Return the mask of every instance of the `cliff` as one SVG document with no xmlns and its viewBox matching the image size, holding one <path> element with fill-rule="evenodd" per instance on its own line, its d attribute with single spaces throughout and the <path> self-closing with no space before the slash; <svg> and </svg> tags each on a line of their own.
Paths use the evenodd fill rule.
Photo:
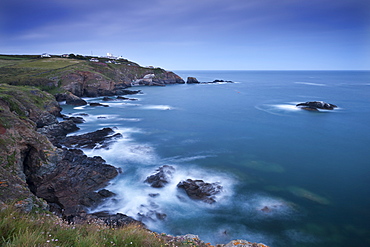
<svg viewBox="0 0 370 247">
<path fill-rule="evenodd" d="M 36 131 L 48 128 L 56 129 L 61 125 L 64 129 L 66 134 L 71 131 L 78 129 L 71 120 L 59 123 L 57 119 L 61 109 L 53 96 L 34 87 L 18 86 L 12 86 L 0 83 L 0 205 L 12 203 L 26 211 L 39 207 L 52 210 L 62 216 L 68 217 L 79 216 L 84 213 L 86 208 L 94 205 L 110 195 L 108 191 L 100 189 L 106 186 L 108 182 L 118 174 L 117 169 L 107 163 L 100 157 L 88 157 L 80 150 L 60 148 L 55 147 L 46 136 Z M 63 126 L 70 126 L 69 129 Z"/>
<path fill-rule="evenodd" d="M 144 67 L 125 59 L 117 60 L 111 60 L 102 58 L 97 61 L 90 61 L 88 57 L 83 57 L 79 59 L 54 57 L 50 58 L 41 58 L 33 56 L 12 56 L 0 55 L 0 82 L 15 85 L 26 85 L 35 86 L 43 90 L 53 93 L 68 91 L 79 97 L 93 97 L 105 95 L 118 95 L 122 94 L 122 90 L 133 85 L 161 85 L 181 83 L 185 83 L 183 79 L 174 73 L 160 68 Z"/>
</svg>

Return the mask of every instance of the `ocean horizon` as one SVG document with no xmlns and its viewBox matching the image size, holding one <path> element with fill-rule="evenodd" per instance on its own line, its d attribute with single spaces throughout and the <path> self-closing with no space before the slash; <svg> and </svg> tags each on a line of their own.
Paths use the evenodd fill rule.
<svg viewBox="0 0 370 247">
<path fill-rule="evenodd" d="M 150 230 L 174 235 L 195 234 L 205 241 L 214 244 L 226 243 L 234 239 L 244 239 L 273 246 L 370 246 L 369 210 L 370 140 L 370 71 L 298 70 L 285 71 L 267 70 L 179 70 L 174 72 L 183 78 L 194 77 L 201 82 L 226 81 L 215 83 L 169 85 L 165 87 L 135 86 L 143 93 L 128 96 L 136 101 L 104 101 L 109 107 L 74 106 L 63 105 L 63 115 L 78 116 L 84 112 L 85 123 L 78 125 L 82 129 L 72 134 L 81 134 L 110 126 L 123 136 L 106 149 L 83 150 L 88 156 L 102 156 L 108 163 L 121 169 L 122 173 L 106 187 L 117 195 L 91 211 L 105 210 L 114 213 L 122 213 L 144 222 Z M 215 196 L 216 202 L 211 204 L 189 198 L 176 184 L 189 178 L 222 185 L 222 191 Z M 162 188 L 154 188 L 143 181 L 163 165 L 175 168 L 169 183 Z M 324 101 L 339 106 L 333 110 L 306 111 L 295 105 L 306 101 Z M 103 102 L 103 97 L 85 99 L 89 102 Z"/>
</svg>

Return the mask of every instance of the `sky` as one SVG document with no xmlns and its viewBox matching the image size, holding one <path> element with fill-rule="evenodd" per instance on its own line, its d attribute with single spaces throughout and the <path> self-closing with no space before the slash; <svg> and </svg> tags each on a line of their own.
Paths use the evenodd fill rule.
<svg viewBox="0 0 370 247">
<path fill-rule="evenodd" d="M 0 54 L 40 54 L 44 53 L 59 54 L 71 53 L 85 55 L 103 56 L 109 53 L 126 58 L 145 66 L 154 66 L 172 70 L 370 70 L 370 1 L 363 0 L 184 0 L 26 0 L 0 0 Z"/>
</svg>

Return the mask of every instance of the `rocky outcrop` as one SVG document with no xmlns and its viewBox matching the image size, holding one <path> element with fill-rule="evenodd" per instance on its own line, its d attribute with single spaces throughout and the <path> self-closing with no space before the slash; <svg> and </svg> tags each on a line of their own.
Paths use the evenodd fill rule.
<svg viewBox="0 0 370 247">
<path fill-rule="evenodd" d="M 87 207 L 95 206 L 102 201 L 105 196 L 94 191 L 107 185 L 108 182 L 118 174 L 117 170 L 113 166 L 106 164 L 104 160 L 100 157 L 87 157 L 81 150 L 73 149 L 58 149 L 49 153 L 49 162 L 40 167 L 33 166 L 33 153 L 30 157 L 29 160 L 25 165 L 24 169 L 30 189 L 35 195 L 46 200 L 51 207 L 52 211 L 59 213 L 61 215 L 76 215 L 85 211 Z M 96 198 L 101 198 L 101 200 L 96 200 Z"/>
<path fill-rule="evenodd" d="M 185 83 L 190 84 L 196 84 L 200 82 L 196 79 L 198 78 L 192 77 L 188 77 L 187 80 L 187 82 Z"/>
<path fill-rule="evenodd" d="M 334 110 L 332 109 L 337 108 L 337 106 L 333 104 L 328 103 L 321 101 L 312 101 L 310 102 L 300 103 L 296 105 L 296 106 L 306 110 L 316 111 L 319 109 L 330 110 Z"/>
<path fill-rule="evenodd" d="M 185 83 L 183 79 L 174 73 L 173 72 L 163 71 L 163 73 L 151 73 L 143 75 L 142 77 L 137 79 L 132 82 L 132 85 L 138 85 L 157 86 L 164 86 L 167 84 L 183 84 Z"/>
<path fill-rule="evenodd" d="M 152 187 L 157 188 L 161 188 L 165 186 L 169 182 L 173 175 L 173 173 L 175 170 L 175 168 L 171 166 L 167 165 L 165 165 L 155 170 L 158 172 L 153 175 L 150 176 L 149 175 L 145 181 L 145 182 L 150 184 Z"/>
<path fill-rule="evenodd" d="M 80 135 L 70 136 L 64 138 L 60 138 L 59 143 L 67 147 L 82 148 L 91 148 L 89 149 L 98 148 L 108 148 L 108 145 L 113 141 L 119 138 L 122 138 L 122 135 L 120 133 L 116 133 L 110 128 L 103 128 L 103 129 L 88 133 Z"/>
<path fill-rule="evenodd" d="M 15 202 L 15 205 L 29 211 L 36 207 L 48 208 L 61 215 L 72 218 L 77 215 L 85 215 L 86 207 L 94 207 L 112 194 L 108 191 L 103 189 L 118 173 L 116 168 L 108 164 L 100 157 L 87 157 L 81 150 L 61 148 L 54 146 L 47 137 L 54 143 L 58 144 L 61 137 L 65 138 L 66 134 L 78 129 L 73 120 L 67 120 L 60 123 L 55 123 L 50 116 L 46 118 L 42 117 L 49 114 L 55 117 L 60 115 L 60 111 L 56 110 L 56 102 L 53 96 L 33 88 L 24 87 L 20 88 L 6 85 L 0 85 L 0 169 L 0 204 Z M 44 126 L 37 131 L 38 126 Z M 41 118 L 46 120 L 40 122 Z"/>
<path fill-rule="evenodd" d="M 215 195 L 221 192 L 222 191 L 222 187 L 220 184 L 216 183 L 207 183 L 202 180 L 197 180 L 187 179 L 186 181 L 182 181 L 176 186 L 179 188 L 184 189 L 187 195 L 191 198 L 196 200 L 200 200 L 207 203 L 211 204 L 216 202 Z"/>
</svg>

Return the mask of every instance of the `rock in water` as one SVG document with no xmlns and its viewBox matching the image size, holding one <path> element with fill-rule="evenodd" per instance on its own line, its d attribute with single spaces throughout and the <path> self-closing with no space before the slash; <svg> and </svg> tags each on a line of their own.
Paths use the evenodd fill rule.
<svg viewBox="0 0 370 247">
<path fill-rule="evenodd" d="M 187 84 L 191 84 L 198 83 L 200 82 L 194 77 L 188 77 L 187 80 Z"/>
<path fill-rule="evenodd" d="M 328 103 L 321 101 L 312 101 L 310 102 L 300 103 L 296 105 L 296 106 L 306 110 L 312 110 L 316 111 L 318 109 L 332 110 L 337 107 L 336 105 Z"/>
<path fill-rule="evenodd" d="M 200 200 L 207 203 L 211 204 L 216 202 L 215 197 L 215 195 L 221 192 L 222 188 L 221 184 L 215 183 L 207 183 L 202 180 L 196 180 L 188 179 L 185 181 L 181 181 L 176 187 L 184 189 L 188 196 L 193 199 Z"/>
<path fill-rule="evenodd" d="M 145 182 L 146 182 L 152 185 L 150 186 L 157 188 L 161 188 L 163 187 L 169 182 L 172 177 L 172 175 L 175 170 L 175 168 L 171 166 L 165 165 L 157 169 L 157 173 L 146 178 Z"/>
</svg>

